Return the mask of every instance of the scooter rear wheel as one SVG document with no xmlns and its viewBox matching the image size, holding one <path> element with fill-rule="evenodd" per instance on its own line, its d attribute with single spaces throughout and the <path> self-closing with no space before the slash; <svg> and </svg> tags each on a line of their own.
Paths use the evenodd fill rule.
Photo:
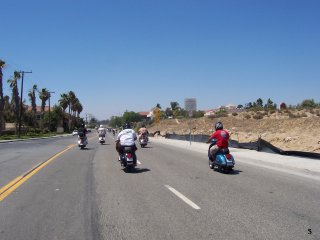
<svg viewBox="0 0 320 240">
<path fill-rule="evenodd" d="M 209 167 L 210 169 L 214 169 L 214 165 L 212 161 L 209 159 Z"/>
</svg>

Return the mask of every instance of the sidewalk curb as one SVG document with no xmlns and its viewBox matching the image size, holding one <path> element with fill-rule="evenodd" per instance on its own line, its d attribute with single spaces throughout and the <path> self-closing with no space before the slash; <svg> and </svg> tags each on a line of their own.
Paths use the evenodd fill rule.
<svg viewBox="0 0 320 240">
<path fill-rule="evenodd" d="M 252 165 L 287 173 L 296 175 L 319 181 L 320 181 L 320 161 L 315 160 L 301 157 L 280 155 L 272 153 L 258 152 L 246 149 L 230 148 L 231 152 L 235 157 L 236 162 Z M 191 145 L 186 141 L 177 140 L 162 138 L 153 137 L 149 139 L 155 143 L 169 145 L 183 149 L 200 153 L 203 153 L 205 158 L 208 146 L 204 143 L 194 143 L 193 141 Z"/>
</svg>

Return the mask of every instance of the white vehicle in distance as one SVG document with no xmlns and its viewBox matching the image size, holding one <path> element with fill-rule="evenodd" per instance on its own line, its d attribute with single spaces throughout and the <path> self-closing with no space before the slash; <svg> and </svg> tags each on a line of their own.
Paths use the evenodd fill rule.
<svg viewBox="0 0 320 240">
<path fill-rule="evenodd" d="M 78 130 L 74 130 L 72 133 L 73 136 L 78 135 Z"/>
</svg>

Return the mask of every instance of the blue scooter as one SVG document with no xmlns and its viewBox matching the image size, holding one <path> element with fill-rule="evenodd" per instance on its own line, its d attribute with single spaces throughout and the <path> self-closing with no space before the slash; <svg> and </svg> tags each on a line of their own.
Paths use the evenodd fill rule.
<svg viewBox="0 0 320 240">
<path fill-rule="evenodd" d="M 228 173 L 233 170 L 234 164 L 235 166 L 235 161 L 228 148 L 222 149 L 219 150 L 216 155 L 214 160 L 212 160 L 212 158 L 210 154 L 210 148 L 216 144 L 216 140 L 212 138 L 211 143 L 208 149 L 209 167 L 210 169 L 214 169 L 216 165 L 218 169 L 218 170 Z"/>
</svg>

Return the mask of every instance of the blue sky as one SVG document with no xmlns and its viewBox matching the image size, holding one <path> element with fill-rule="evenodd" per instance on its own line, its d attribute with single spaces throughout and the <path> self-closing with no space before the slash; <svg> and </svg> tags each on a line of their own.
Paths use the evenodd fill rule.
<svg viewBox="0 0 320 240">
<path fill-rule="evenodd" d="M 4 81 L 11 77 L 15 70 L 33 71 L 34 73 L 25 75 L 24 96 L 34 83 L 55 92 L 51 99 L 51 103 L 57 103 L 61 93 L 73 90 L 84 106 L 83 116 L 88 113 L 102 120 L 114 115 L 121 115 L 125 110 L 134 111 L 147 111 L 159 102 L 163 109 L 170 106 L 170 101 L 176 101 L 184 108 L 184 98 L 197 98 L 198 109 L 208 109 L 229 103 L 244 104 L 261 97 L 265 101 L 270 98 L 277 103 L 284 101 L 289 104 L 296 104 L 307 98 L 311 98 L 320 103 L 320 1 L 315 0 L 157 0 L 13 0 L 2 1 L 0 10 L 2 22 L 0 38 L 0 58 L 8 63 L 4 71 Z M 4 82 L 5 94 L 11 94 L 8 85 Z"/>
</svg>

